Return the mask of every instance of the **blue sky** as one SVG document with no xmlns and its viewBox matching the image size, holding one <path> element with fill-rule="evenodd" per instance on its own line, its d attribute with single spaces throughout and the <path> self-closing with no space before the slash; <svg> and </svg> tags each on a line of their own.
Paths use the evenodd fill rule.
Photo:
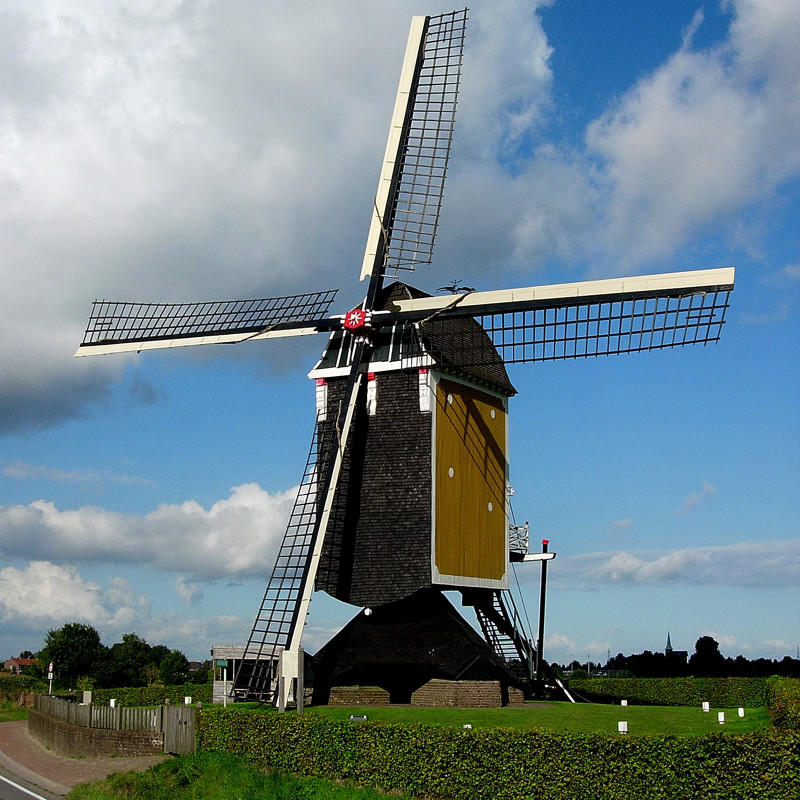
<svg viewBox="0 0 800 800">
<path fill-rule="evenodd" d="M 0 655 L 40 648 L 46 631 L 73 619 L 91 623 L 109 645 L 129 630 L 202 659 L 212 644 L 243 644 L 256 611 L 310 443 L 314 394 L 306 375 L 325 342 L 267 342 L 121 357 L 72 359 L 94 298 L 172 301 L 260 297 L 339 287 L 342 312 L 361 297 L 357 276 L 410 16 L 450 10 L 411 3 L 309 2 L 104 3 L 0 0 L 0 275 Z M 485 1 L 472 3 L 454 148 L 434 263 L 410 280 L 428 292 L 455 278 L 482 289 L 735 265 L 738 277 L 722 339 L 716 346 L 510 368 L 519 395 L 511 403 L 513 512 L 558 553 L 549 573 L 546 655 L 558 661 L 662 649 L 669 629 L 675 648 L 691 650 L 699 635 L 714 635 L 726 655 L 793 657 L 800 642 L 800 433 L 798 426 L 800 138 L 800 7 L 792 0 L 647 3 Z M 356 610 L 316 595 L 304 642 L 313 651 Z M 537 626 L 538 568 L 516 568 L 532 630 Z"/>
</svg>

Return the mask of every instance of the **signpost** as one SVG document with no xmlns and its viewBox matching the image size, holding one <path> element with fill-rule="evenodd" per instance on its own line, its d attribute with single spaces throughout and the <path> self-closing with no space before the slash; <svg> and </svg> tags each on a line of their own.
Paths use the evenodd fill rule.
<svg viewBox="0 0 800 800">
<path fill-rule="evenodd" d="M 54 674 L 54 664 L 53 661 L 49 662 L 48 670 L 49 690 L 49 695 L 52 695 L 52 685 Z"/>
</svg>

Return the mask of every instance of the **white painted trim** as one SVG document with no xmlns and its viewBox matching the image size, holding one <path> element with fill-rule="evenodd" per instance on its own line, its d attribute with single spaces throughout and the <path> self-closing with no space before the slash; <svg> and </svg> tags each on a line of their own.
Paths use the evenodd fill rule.
<svg viewBox="0 0 800 800">
<path fill-rule="evenodd" d="M 419 410 L 423 413 L 430 413 L 435 403 L 433 393 L 433 382 L 430 369 L 425 369 L 425 371 L 419 370 L 418 375 Z"/>
<path fill-rule="evenodd" d="M 430 517 L 431 524 L 430 529 L 430 539 L 429 546 L 431 583 L 435 582 L 435 576 L 438 572 L 435 562 L 436 510 L 436 475 L 437 453 L 436 445 L 438 416 L 437 403 L 437 389 L 442 374 L 429 368 L 428 381 L 431 393 L 431 412 L 430 416 L 431 422 L 430 428 L 431 442 L 430 477 L 431 496 Z"/>
<path fill-rule="evenodd" d="M 315 384 L 315 403 L 318 422 L 326 421 L 327 416 L 328 387 L 327 382 L 323 381 Z"/>
<path fill-rule="evenodd" d="M 434 564 L 432 579 L 432 584 L 447 587 L 470 587 L 500 589 L 509 589 L 508 574 L 508 569 L 504 574 L 503 579 L 497 580 L 482 578 L 466 578 L 463 576 L 452 576 L 440 573 Z"/>
<path fill-rule="evenodd" d="M 407 370 L 430 367 L 436 362 L 428 355 L 422 355 L 400 361 L 383 362 L 385 361 L 368 362 L 368 371 L 376 373 L 383 373 L 388 372 L 399 373 Z M 327 379 L 348 376 L 351 370 L 350 366 L 341 367 L 315 368 L 308 373 L 308 377 L 312 379 L 321 378 Z"/>
<path fill-rule="evenodd" d="M 383 236 L 382 223 L 388 202 L 394 168 L 399 155 L 403 125 L 407 115 L 413 81 L 419 52 L 423 42 L 423 34 L 426 16 L 416 16 L 412 19 L 388 138 L 381 172 L 376 193 L 362 266 L 360 280 L 370 277 L 380 241 Z"/>
<path fill-rule="evenodd" d="M 368 416 L 375 416 L 377 409 L 377 379 L 373 373 L 370 377 L 368 374 L 367 392 L 366 403 Z"/>
<path fill-rule="evenodd" d="M 418 298 L 394 301 L 401 313 L 419 311 L 437 311 L 456 304 L 460 309 L 487 305 L 559 300 L 579 300 L 587 297 L 645 292 L 687 290 L 717 285 L 726 286 L 734 284 L 734 268 L 717 269 L 638 276 L 519 288 L 476 292 L 468 294 Z"/>
<path fill-rule="evenodd" d="M 556 552 L 547 552 L 545 553 L 528 553 L 524 555 L 522 559 L 522 563 L 537 561 L 543 561 L 550 560 L 556 557 Z"/>
</svg>

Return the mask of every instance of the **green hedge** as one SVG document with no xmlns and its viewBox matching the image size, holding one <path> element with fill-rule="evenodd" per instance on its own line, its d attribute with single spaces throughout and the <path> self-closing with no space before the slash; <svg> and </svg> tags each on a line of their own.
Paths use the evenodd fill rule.
<svg viewBox="0 0 800 800">
<path fill-rule="evenodd" d="M 128 707 L 150 706 L 162 704 L 166 698 L 173 704 L 183 704 L 185 696 L 191 696 L 193 702 L 201 702 L 207 704 L 212 702 L 212 684 L 188 684 L 168 686 L 132 687 L 105 689 L 92 689 L 92 703 L 98 705 L 107 705 L 112 698 L 116 699 L 119 704 Z"/>
<path fill-rule="evenodd" d="M 596 800 L 716 800 L 783 800 L 795 796 L 800 780 L 800 733 L 772 731 L 742 735 L 713 735 L 693 738 L 587 735 L 501 729 L 465 730 L 444 726 L 402 725 L 342 722 L 311 715 L 249 713 L 233 708 L 208 707 L 198 713 L 198 743 L 201 749 L 238 754 L 257 764 L 280 772 L 354 782 L 390 791 L 462 800 L 526 800 L 532 797 L 562 800 L 589 798 Z"/>
<path fill-rule="evenodd" d="M 0 677 L 0 702 L 4 702 L 11 701 L 16 702 L 23 693 L 41 689 L 44 684 L 31 676 L 19 675 L 5 675 Z"/>
<path fill-rule="evenodd" d="M 779 729 L 800 731 L 800 681 L 787 678 L 773 678 L 770 683 L 769 709 L 774 727 Z"/>
<path fill-rule="evenodd" d="M 714 708 L 763 707 L 769 705 L 771 678 L 604 678 L 569 681 L 569 688 L 585 698 L 598 702 L 617 702 L 622 699 L 643 705 L 694 706 L 706 701 Z"/>
</svg>

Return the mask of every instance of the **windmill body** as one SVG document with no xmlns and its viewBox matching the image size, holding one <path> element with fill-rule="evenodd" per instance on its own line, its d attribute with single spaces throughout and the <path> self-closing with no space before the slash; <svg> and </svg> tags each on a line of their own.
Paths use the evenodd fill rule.
<svg viewBox="0 0 800 800">
<path fill-rule="evenodd" d="M 345 458 L 346 469 L 335 499 L 336 516 L 328 530 L 315 586 L 343 601 L 368 608 L 395 601 L 426 587 L 508 589 L 508 397 L 515 393 L 499 355 L 491 365 L 459 364 L 460 353 L 451 352 L 448 361 L 433 354 L 438 324 L 432 321 L 416 328 L 398 324 L 379 330 L 369 363 L 364 402 L 357 405 L 358 416 Z M 334 440 L 336 412 L 343 397 L 350 364 L 347 338 L 336 332 L 310 377 L 317 381 L 318 426 L 324 442 Z M 398 282 L 387 288 L 385 305 L 393 306 L 393 300 L 424 296 L 420 292 Z M 462 319 L 460 327 L 478 328 L 473 319 Z"/>
<path fill-rule="evenodd" d="M 406 695 L 414 680 L 464 673 L 461 644 L 437 662 L 427 654 L 447 650 L 429 639 L 431 630 L 473 649 L 484 673 L 496 674 L 499 663 L 520 662 L 530 679 L 544 661 L 520 626 L 508 590 L 509 561 L 525 558 L 508 540 L 508 400 L 515 392 L 504 365 L 619 354 L 718 341 L 735 277 L 731 268 L 486 291 L 458 290 L 446 297 L 432 297 L 404 283 L 385 283 L 432 259 L 453 130 L 467 17 L 466 9 L 434 17 L 413 18 L 360 275 L 368 284 L 362 304 L 348 312 L 330 315 L 335 290 L 268 299 L 176 304 L 96 301 L 77 356 L 204 344 L 224 344 L 320 333 L 330 336 L 322 357 L 309 375 L 316 381 L 317 417 L 300 488 L 234 683 L 240 697 L 284 702 L 300 672 L 300 640 L 315 586 L 346 602 L 367 608 L 357 620 L 374 653 L 390 653 L 372 672 L 354 661 L 353 650 L 343 639 L 325 647 L 326 677 L 380 675 Z M 476 607 L 486 652 L 444 604 L 443 590 L 459 589 L 466 604 Z"/>
</svg>

